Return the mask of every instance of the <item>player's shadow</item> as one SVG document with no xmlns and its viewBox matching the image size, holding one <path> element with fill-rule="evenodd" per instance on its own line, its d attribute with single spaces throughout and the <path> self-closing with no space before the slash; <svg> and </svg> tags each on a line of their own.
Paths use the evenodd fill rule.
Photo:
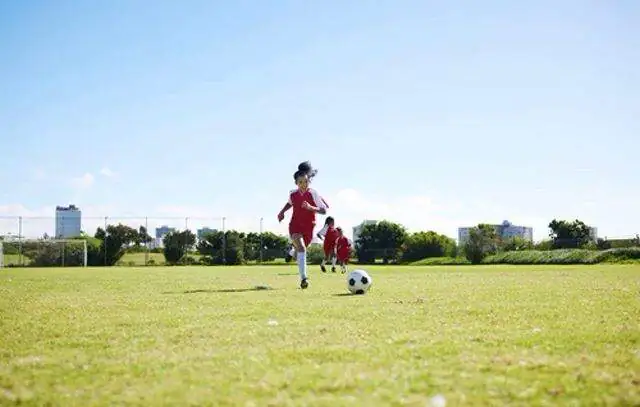
<svg viewBox="0 0 640 407">
<path fill-rule="evenodd" d="M 165 292 L 162 294 L 186 294 L 209 293 L 241 293 L 245 292 L 266 291 L 271 291 L 275 289 L 267 286 L 254 286 L 256 287 L 246 288 L 220 289 L 198 289 L 181 291 L 173 292 Z"/>
<path fill-rule="evenodd" d="M 349 293 L 341 293 L 337 294 L 333 294 L 334 297 L 359 297 L 360 295 Z"/>
</svg>

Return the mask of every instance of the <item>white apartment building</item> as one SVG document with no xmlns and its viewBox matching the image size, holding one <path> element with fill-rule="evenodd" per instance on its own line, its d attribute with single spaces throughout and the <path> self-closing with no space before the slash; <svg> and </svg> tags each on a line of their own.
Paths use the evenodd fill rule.
<svg viewBox="0 0 640 407">
<path fill-rule="evenodd" d="M 56 206 L 55 229 L 55 237 L 59 239 L 65 239 L 79 236 L 81 233 L 81 210 L 73 204 L 66 207 L 62 206 Z"/>
<path fill-rule="evenodd" d="M 531 242 L 533 241 L 533 228 L 525 226 L 517 226 L 510 223 L 510 222 L 506 220 L 499 224 L 491 225 L 499 236 L 504 239 L 516 237 L 519 237 Z M 468 238 L 469 232 L 473 227 L 460 227 L 458 230 L 458 244 L 464 244 Z"/>
</svg>

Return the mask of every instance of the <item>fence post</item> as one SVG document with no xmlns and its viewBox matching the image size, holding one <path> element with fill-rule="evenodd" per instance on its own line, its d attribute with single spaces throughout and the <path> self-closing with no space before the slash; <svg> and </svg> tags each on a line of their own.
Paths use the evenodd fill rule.
<svg viewBox="0 0 640 407">
<path fill-rule="evenodd" d="M 263 219 L 261 216 L 260 221 L 260 229 L 259 227 L 260 233 L 260 249 L 259 254 L 260 252 L 259 259 L 259 263 L 262 264 L 263 262 L 263 246 L 264 248 L 263 239 Z"/>
<path fill-rule="evenodd" d="M 150 249 L 149 245 L 151 243 L 147 241 L 147 240 L 145 235 L 145 266 L 148 266 L 150 253 Z M 150 236 L 148 228 L 148 217 L 145 217 L 145 226 L 146 236 Z"/>
<path fill-rule="evenodd" d="M 223 231 L 222 253 L 223 265 L 226 265 L 226 231 L 225 227 L 226 217 L 223 217 L 222 220 L 222 233 Z"/>
<path fill-rule="evenodd" d="M 104 233 L 105 231 L 104 238 L 104 243 L 103 241 L 104 249 L 104 265 L 106 268 L 107 264 L 107 235 L 108 237 L 107 230 L 107 226 L 108 218 L 106 215 L 104 218 Z"/>
<path fill-rule="evenodd" d="M 22 234 L 22 229 L 23 225 L 22 220 L 23 220 L 22 216 L 18 216 L 18 224 L 19 222 L 18 229 L 18 236 L 19 256 L 19 262 L 20 266 L 24 266 L 23 261 L 23 255 Z"/>
</svg>

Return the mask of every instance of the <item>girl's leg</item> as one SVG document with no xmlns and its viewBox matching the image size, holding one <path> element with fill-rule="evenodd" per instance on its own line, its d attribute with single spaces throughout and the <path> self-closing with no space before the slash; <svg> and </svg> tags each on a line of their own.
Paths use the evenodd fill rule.
<svg viewBox="0 0 640 407">
<path fill-rule="evenodd" d="M 326 272 L 326 264 L 330 259 L 330 253 L 329 255 L 325 249 L 325 254 L 320 267 L 322 272 Z"/>
<path fill-rule="evenodd" d="M 306 258 L 306 246 L 305 246 L 302 234 L 295 233 L 291 235 L 291 239 L 296 250 L 296 255 L 301 283 L 301 288 L 306 288 L 308 284 L 307 281 Z"/>
</svg>

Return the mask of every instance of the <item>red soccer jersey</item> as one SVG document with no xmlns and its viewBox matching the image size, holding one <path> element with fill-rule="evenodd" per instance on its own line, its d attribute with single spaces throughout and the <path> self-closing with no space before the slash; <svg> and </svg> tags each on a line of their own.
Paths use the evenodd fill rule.
<svg viewBox="0 0 640 407">
<path fill-rule="evenodd" d="M 347 237 L 346 236 L 342 236 L 337 239 L 336 243 L 336 247 L 337 257 L 340 259 L 345 259 L 349 257 L 350 253 L 351 246 L 349 241 Z"/>
<path fill-rule="evenodd" d="M 313 206 L 326 209 L 329 207 L 326 202 L 314 189 L 308 189 L 307 191 L 303 192 L 297 189 L 290 192 L 288 203 L 292 205 L 293 211 L 290 226 L 299 227 L 305 229 L 311 227 L 311 231 L 315 225 L 316 216 L 315 212 L 309 210 L 302 207 L 304 201 Z"/>
<path fill-rule="evenodd" d="M 338 232 L 335 228 L 330 226 L 331 227 L 328 227 L 324 237 L 324 247 L 327 248 L 332 249 L 335 245 L 338 238 L 339 237 Z"/>
</svg>

